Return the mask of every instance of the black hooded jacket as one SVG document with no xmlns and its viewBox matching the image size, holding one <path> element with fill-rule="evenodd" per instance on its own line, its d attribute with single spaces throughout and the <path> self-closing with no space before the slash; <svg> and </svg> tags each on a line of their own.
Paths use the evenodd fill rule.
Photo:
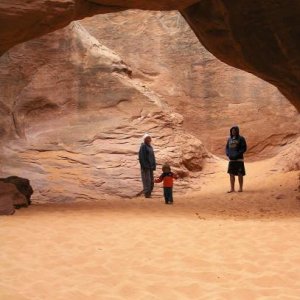
<svg viewBox="0 0 300 300">
<path fill-rule="evenodd" d="M 140 165 L 142 169 L 149 169 L 156 170 L 156 162 L 154 153 L 153 149 L 151 145 L 147 145 L 146 143 L 142 143 L 140 147 L 139 154 L 139 159 Z"/>
<path fill-rule="evenodd" d="M 230 129 L 230 136 L 227 141 L 226 148 L 226 154 L 230 160 L 235 160 L 242 159 L 244 158 L 243 154 L 246 152 L 247 148 L 247 146 L 246 141 L 244 137 L 239 135 L 239 127 L 235 126 Z M 236 137 L 232 135 L 232 130 L 235 129 L 237 133 Z"/>
</svg>

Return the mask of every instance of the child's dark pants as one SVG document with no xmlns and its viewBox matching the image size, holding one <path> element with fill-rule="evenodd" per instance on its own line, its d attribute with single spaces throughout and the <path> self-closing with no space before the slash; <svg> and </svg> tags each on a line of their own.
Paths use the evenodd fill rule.
<svg viewBox="0 0 300 300">
<path fill-rule="evenodd" d="M 164 187 L 164 195 L 166 205 L 168 203 L 173 203 L 172 187 Z"/>
</svg>

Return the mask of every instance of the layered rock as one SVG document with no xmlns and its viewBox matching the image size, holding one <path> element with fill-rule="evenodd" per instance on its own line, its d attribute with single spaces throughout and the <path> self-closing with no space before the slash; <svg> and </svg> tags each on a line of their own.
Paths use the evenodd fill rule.
<svg viewBox="0 0 300 300">
<path fill-rule="evenodd" d="M 133 10 L 114 14 L 96 16 L 80 21 L 91 34 L 122 56 L 131 67 L 133 71 L 133 78 L 141 81 L 163 97 L 174 110 L 184 116 L 184 128 L 204 142 L 205 146 L 213 153 L 219 155 L 224 155 L 224 145 L 231 126 L 235 124 L 240 125 L 242 134 L 246 136 L 249 146 L 247 157 L 254 160 L 275 156 L 281 150 L 281 146 L 292 143 L 300 134 L 300 116 L 294 108 L 278 91 L 275 87 L 250 74 L 231 67 L 221 62 L 212 55 L 198 42 L 197 38 L 183 18 L 178 12 L 149 12 Z"/>
<path fill-rule="evenodd" d="M 159 164 L 167 162 L 185 179 L 177 184 L 177 191 L 184 192 L 193 186 L 193 179 L 204 166 L 206 161 L 215 159 L 205 148 L 198 138 L 203 138 L 205 142 L 215 153 L 222 153 L 228 127 L 240 117 L 243 121 L 242 132 L 247 136 L 250 146 L 249 152 L 255 155 L 279 151 L 280 147 L 292 143 L 299 133 L 299 116 L 273 88 L 242 73 L 220 64 L 198 44 L 197 40 L 178 13 L 140 13 L 134 11 L 112 16 L 108 19 L 92 19 L 82 23 L 95 37 L 91 36 L 80 23 L 74 23 L 64 29 L 20 45 L 3 55 L 0 60 L 0 117 L 1 170 L 2 176 L 18 174 L 31 179 L 35 192 L 34 201 L 47 201 L 99 200 L 108 195 L 132 197 L 141 189 L 137 152 L 144 132 L 150 132 L 153 137 L 154 145 Z M 143 24 L 136 26 L 136 22 L 131 23 L 127 20 L 140 18 L 144 20 Z M 125 38 L 129 46 L 125 48 L 119 47 Z M 267 115 L 269 124 L 262 120 Z M 257 105 L 257 98 L 262 98 L 261 102 Z M 109 48 L 100 43 L 98 39 L 104 42 Z M 110 48 L 116 50 L 121 56 L 113 52 Z M 170 44 L 170 35 L 175 42 Z M 151 38 L 151 32 L 157 33 Z M 160 63 L 155 63 L 154 56 Z M 212 142 L 211 137 L 218 138 Z"/>
<path fill-rule="evenodd" d="M 4 108 L 1 112 L 2 121 L 2 175 L 20 174 L 24 177 L 29 178 L 35 191 L 33 201 L 55 201 L 96 200 L 105 198 L 105 194 L 131 197 L 141 190 L 141 185 L 137 152 L 144 132 L 150 132 L 153 137 L 154 146 L 159 164 L 168 162 L 183 176 L 190 172 L 201 170 L 205 160 L 211 157 L 200 141 L 183 130 L 182 126 L 183 118 L 172 110 L 157 94 L 137 80 L 130 78 L 131 70 L 120 57 L 94 38 L 78 23 L 74 23 L 67 28 L 21 45 L 11 50 L 0 59 L 0 76 L 1 84 L 0 103 Z M 190 185 L 190 178 L 179 182 L 178 190 L 184 192 Z"/>
<path fill-rule="evenodd" d="M 220 59 L 228 64 L 252 73 L 273 84 L 300 110 L 300 96 L 299 84 L 300 76 L 299 39 L 300 25 L 298 21 L 300 14 L 300 2 L 295 0 L 290 1 L 260 0 L 233 1 L 225 0 L 197 0 L 175 1 L 171 0 L 155 1 L 142 1 L 130 0 L 126 1 L 114 0 L 52 0 L 48 1 L 38 0 L 32 1 L 6 0 L 0 2 L 0 53 L 3 53 L 13 46 L 19 43 L 66 26 L 73 20 L 79 19 L 96 14 L 114 12 L 130 8 L 168 10 L 177 9 L 181 11 L 194 31 L 205 47 Z"/>
</svg>

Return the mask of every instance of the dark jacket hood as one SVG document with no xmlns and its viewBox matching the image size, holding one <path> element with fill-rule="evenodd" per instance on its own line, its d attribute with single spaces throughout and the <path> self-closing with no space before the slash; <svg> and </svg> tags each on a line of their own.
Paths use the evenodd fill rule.
<svg viewBox="0 0 300 300">
<path fill-rule="evenodd" d="M 237 138 L 239 135 L 239 127 L 237 126 L 233 126 L 230 130 L 230 137 L 232 138 L 233 137 L 232 132 L 233 129 L 235 129 L 237 133 Z"/>
</svg>

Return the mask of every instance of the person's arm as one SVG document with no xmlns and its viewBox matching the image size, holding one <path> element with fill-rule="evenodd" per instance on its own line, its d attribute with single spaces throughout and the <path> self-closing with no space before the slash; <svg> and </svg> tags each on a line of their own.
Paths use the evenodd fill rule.
<svg viewBox="0 0 300 300">
<path fill-rule="evenodd" d="M 229 157 L 229 139 L 227 139 L 227 141 L 225 149 L 226 156 Z"/>
<path fill-rule="evenodd" d="M 161 176 L 157 178 L 153 181 L 155 181 L 155 183 L 159 183 L 163 181 L 163 177 L 161 174 Z"/>
<path fill-rule="evenodd" d="M 175 180 L 179 178 L 179 176 L 177 174 L 173 173 L 172 172 L 172 176 Z"/>
<path fill-rule="evenodd" d="M 241 137 L 240 139 L 240 143 L 239 152 L 238 150 L 239 154 L 244 154 L 247 150 L 247 146 L 246 141 L 244 137 Z"/>
<path fill-rule="evenodd" d="M 155 172 L 156 168 L 156 161 L 154 151 L 153 153 L 154 161 L 154 165 L 153 169 Z"/>
</svg>

